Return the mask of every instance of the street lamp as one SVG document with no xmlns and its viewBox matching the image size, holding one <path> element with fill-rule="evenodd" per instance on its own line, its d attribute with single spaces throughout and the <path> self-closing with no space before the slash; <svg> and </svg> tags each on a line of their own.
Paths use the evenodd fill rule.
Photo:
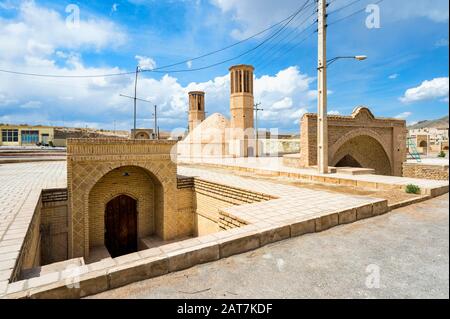
<svg viewBox="0 0 450 319">
<path fill-rule="evenodd" d="M 340 59 L 354 59 L 360 61 L 366 60 L 367 56 L 363 55 L 349 56 L 341 56 L 335 57 L 329 60 L 326 60 L 325 45 L 326 32 L 324 26 L 322 32 L 319 32 L 319 45 L 321 42 L 323 46 L 319 46 L 319 56 L 318 79 L 318 132 L 317 147 L 318 153 L 317 164 L 319 173 L 324 174 L 328 174 L 328 134 L 327 111 L 327 80 L 326 75 L 328 66 Z M 321 11 L 321 15 L 324 16 L 326 10 L 324 6 Z M 323 16 L 321 25 L 323 25 L 325 19 Z"/>
<path fill-rule="evenodd" d="M 355 56 L 339 56 L 331 59 L 327 61 L 327 64 L 328 66 L 334 62 L 340 59 L 354 59 L 360 61 L 366 60 L 367 58 L 367 56 L 363 55 L 359 55 Z"/>
</svg>

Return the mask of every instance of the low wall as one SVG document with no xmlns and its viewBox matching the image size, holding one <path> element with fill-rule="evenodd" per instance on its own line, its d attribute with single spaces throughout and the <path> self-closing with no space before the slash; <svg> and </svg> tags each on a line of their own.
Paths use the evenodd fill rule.
<svg viewBox="0 0 450 319">
<path fill-rule="evenodd" d="M 271 199 L 269 196 L 227 186 L 204 181 L 199 179 L 195 179 L 194 185 L 194 195 L 195 223 L 195 236 L 201 236 L 206 235 L 220 231 L 244 225 L 242 222 L 231 220 L 226 220 L 221 211 L 223 209 L 232 206 L 263 201 Z"/>
<path fill-rule="evenodd" d="M 441 180 L 449 180 L 449 165 L 433 165 L 418 163 L 403 163 L 403 177 L 418 178 L 424 179 Z"/>
<path fill-rule="evenodd" d="M 42 205 L 41 212 L 41 224 L 40 228 L 41 236 L 41 265 L 46 265 L 56 262 L 63 261 L 68 259 L 68 225 L 69 221 L 67 195 L 67 189 L 57 189 L 55 190 L 43 190 L 41 198 Z"/>
<path fill-rule="evenodd" d="M 261 139 L 260 141 L 262 149 L 260 153 L 267 155 L 277 155 L 291 153 L 300 153 L 300 139 Z"/>
</svg>

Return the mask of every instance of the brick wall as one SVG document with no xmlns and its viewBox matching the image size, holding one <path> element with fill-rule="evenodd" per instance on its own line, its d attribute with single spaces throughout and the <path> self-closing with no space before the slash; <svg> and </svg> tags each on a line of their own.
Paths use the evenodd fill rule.
<svg viewBox="0 0 450 319">
<path fill-rule="evenodd" d="M 176 165 L 171 159 L 171 153 L 176 154 L 176 141 L 160 140 L 92 139 L 67 139 L 67 178 L 69 198 L 69 208 L 71 216 L 69 223 L 69 258 L 89 256 L 89 248 L 103 243 L 103 235 L 101 231 L 104 208 L 101 203 L 107 203 L 111 198 L 97 198 L 95 211 L 100 212 L 94 219 L 94 231 L 89 230 L 90 219 L 92 207 L 89 202 L 90 192 L 101 179 L 110 172 L 125 167 L 133 167 L 143 170 L 154 178 L 153 193 L 149 196 L 154 199 L 154 224 L 150 222 L 149 205 L 138 205 L 138 209 L 143 212 L 141 216 L 143 220 L 138 220 L 138 232 L 140 237 L 149 235 L 153 229 L 155 234 L 166 241 L 177 237 L 177 190 Z M 114 194 L 104 188 L 101 195 L 114 197 L 121 194 L 129 194 L 134 198 L 142 196 L 142 187 L 137 188 L 138 194 L 133 195 L 134 187 L 126 186 L 121 182 L 110 180 L 109 184 L 118 193 Z M 94 238 L 94 242 L 90 242 L 90 234 Z"/>
<path fill-rule="evenodd" d="M 67 189 L 61 189 L 59 190 L 47 190 L 42 193 L 41 223 L 40 227 L 41 239 L 41 265 L 45 265 L 56 262 L 62 261 L 68 259 L 68 212 Z"/>
<path fill-rule="evenodd" d="M 155 230 L 155 217 L 156 213 L 155 196 L 156 188 L 152 179 L 144 170 L 138 167 L 130 166 L 126 166 L 115 169 L 108 173 L 99 180 L 90 192 L 89 201 L 89 238 L 90 248 L 104 245 L 104 234 L 105 230 L 104 226 L 105 210 L 107 203 L 119 194 L 124 194 L 133 198 L 137 201 L 138 231 L 138 239 L 152 235 Z"/>
<path fill-rule="evenodd" d="M 225 217 L 221 211 L 225 208 L 233 206 L 262 201 L 271 199 L 270 196 L 230 187 L 197 179 L 195 181 L 194 206 L 196 211 L 195 218 L 195 235 L 199 236 L 208 234 L 222 230 L 241 226 L 243 223 L 236 220 L 229 216 Z"/>
<path fill-rule="evenodd" d="M 449 165 L 427 165 L 419 163 L 403 163 L 403 177 L 420 178 L 426 179 L 443 180 L 449 180 Z"/>
<path fill-rule="evenodd" d="M 354 110 L 351 116 L 328 116 L 328 142 L 329 166 L 335 166 L 345 155 L 350 155 L 359 162 L 361 166 L 368 168 L 374 168 L 377 174 L 401 176 L 402 172 L 402 164 L 406 159 L 406 124 L 404 120 L 384 118 L 375 118 L 371 112 L 366 107 L 359 107 Z M 306 114 L 302 117 L 301 124 L 300 157 L 300 167 L 305 167 L 317 165 L 317 114 Z"/>
<path fill-rule="evenodd" d="M 39 266 L 40 262 L 40 230 L 39 232 L 41 215 L 40 213 L 41 207 L 41 202 L 39 201 L 35 209 L 32 220 L 29 227 L 24 241 L 20 251 L 20 254 L 17 260 L 13 273 L 11 277 L 11 281 L 15 281 L 19 279 L 22 271 L 26 269 L 30 269 L 34 267 Z"/>
</svg>

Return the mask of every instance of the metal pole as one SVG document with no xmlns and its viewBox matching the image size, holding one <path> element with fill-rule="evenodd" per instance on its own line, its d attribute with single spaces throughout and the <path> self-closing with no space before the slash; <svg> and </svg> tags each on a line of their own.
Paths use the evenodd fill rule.
<svg viewBox="0 0 450 319">
<path fill-rule="evenodd" d="M 157 124 L 157 105 L 154 105 L 154 125 L 155 135 L 156 139 L 159 139 L 159 134 Z"/>
<path fill-rule="evenodd" d="M 139 69 L 139 66 L 136 67 L 135 80 L 134 97 L 134 124 L 133 139 L 135 139 L 136 129 L 136 118 L 137 100 L 137 85 Z"/>
<path fill-rule="evenodd" d="M 259 145 L 258 128 L 258 111 L 262 110 L 264 109 L 260 109 L 257 107 L 261 105 L 261 103 L 257 103 L 254 105 L 255 115 L 255 124 L 256 142 L 256 157 L 259 157 Z"/>
<path fill-rule="evenodd" d="M 327 5 L 326 0 L 318 0 L 318 118 L 317 145 L 318 149 L 317 164 L 319 173 L 325 174 L 328 173 L 328 147 L 327 114 L 327 83 L 326 72 L 327 68 L 326 51 L 326 11 Z"/>
</svg>

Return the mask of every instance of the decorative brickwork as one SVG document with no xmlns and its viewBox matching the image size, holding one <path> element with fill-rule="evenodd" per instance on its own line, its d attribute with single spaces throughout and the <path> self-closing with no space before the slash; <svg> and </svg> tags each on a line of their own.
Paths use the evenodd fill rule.
<svg viewBox="0 0 450 319">
<path fill-rule="evenodd" d="M 449 165 L 428 165 L 420 163 L 403 163 L 403 176 L 406 177 L 426 179 L 439 180 L 449 180 Z"/>
<path fill-rule="evenodd" d="M 67 189 L 56 189 L 52 190 L 44 190 L 41 197 L 42 205 L 40 213 L 41 217 L 40 233 L 41 237 L 41 258 L 40 265 L 45 265 L 56 262 L 62 261 L 68 259 L 68 245 L 69 241 L 68 234 L 69 219 L 68 212 Z"/>
<path fill-rule="evenodd" d="M 357 107 L 350 116 L 328 116 L 328 130 L 329 166 L 341 166 L 355 161 L 362 167 L 375 169 L 376 174 L 402 176 L 402 164 L 406 159 L 406 124 L 404 120 L 381 118 L 375 118 L 369 109 L 364 107 Z M 301 129 L 300 160 L 298 166 L 303 167 L 313 166 L 317 164 L 317 114 L 305 114 L 301 121 Z"/>
<path fill-rule="evenodd" d="M 94 207 L 89 205 L 89 198 L 96 195 L 90 193 L 96 185 L 104 176 L 118 168 L 127 167 L 136 167 L 147 174 L 160 191 L 155 191 L 157 198 L 155 202 L 157 207 L 159 201 L 162 206 L 160 215 L 156 214 L 154 228 L 155 233 L 165 240 L 173 239 L 177 235 L 176 224 L 177 209 L 176 192 L 177 183 L 176 176 L 176 165 L 170 160 L 170 154 L 176 142 L 170 141 L 99 139 L 69 139 L 67 145 L 67 166 L 69 201 L 69 206 L 71 214 L 69 256 L 72 258 L 76 257 L 89 256 L 89 249 L 91 242 L 90 220 L 98 218 L 92 214 L 103 214 L 102 210 L 93 212 Z M 117 195 L 125 191 L 125 187 L 121 189 L 115 189 Z M 142 235 L 150 229 L 142 230 Z M 102 206 L 95 206 L 97 210 Z M 131 192 L 130 187 L 126 192 Z"/>
</svg>

